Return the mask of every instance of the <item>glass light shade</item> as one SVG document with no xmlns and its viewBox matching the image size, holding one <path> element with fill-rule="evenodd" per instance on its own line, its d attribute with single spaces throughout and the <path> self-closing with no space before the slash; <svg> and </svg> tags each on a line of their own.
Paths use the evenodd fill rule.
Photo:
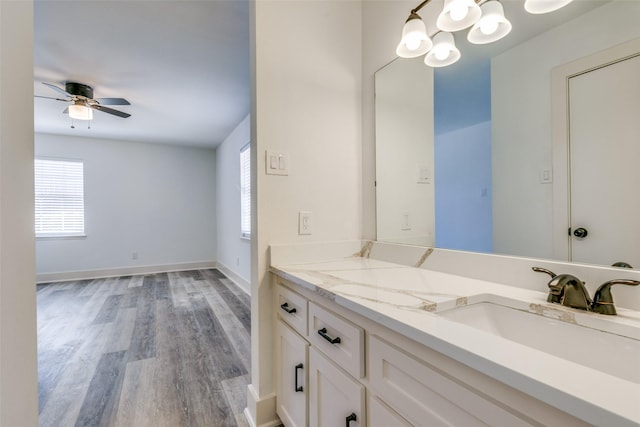
<svg viewBox="0 0 640 427">
<path fill-rule="evenodd" d="M 443 11 L 440 14 L 437 19 L 436 24 L 440 30 L 450 32 L 458 31 L 466 28 L 474 24 L 481 17 L 481 10 L 474 0 L 445 0 Z"/>
<path fill-rule="evenodd" d="M 573 0 L 526 0 L 524 6 L 526 11 L 532 14 L 542 14 L 552 12 L 561 8 L 568 4 Z"/>
<path fill-rule="evenodd" d="M 482 16 L 474 25 L 469 32 L 467 38 L 469 42 L 476 44 L 487 44 L 498 40 L 509 34 L 512 28 L 511 24 L 504 16 L 503 8 L 499 1 L 495 0 L 489 0 L 481 5 Z"/>
<path fill-rule="evenodd" d="M 452 34 L 447 32 L 440 32 L 435 35 L 433 40 L 434 46 L 427 54 L 424 61 L 426 65 L 433 67 L 442 67 L 450 65 L 458 61 L 461 56 L 460 52 L 456 47 L 454 38 Z"/>
<path fill-rule="evenodd" d="M 68 107 L 68 111 L 69 115 L 72 119 L 83 120 L 93 120 L 93 113 L 92 109 L 81 103 L 74 103 Z"/>
<path fill-rule="evenodd" d="M 406 58 L 411 58 L 423 55 L 433 46 L 432 42 L 427 34 L 425 25 L 421 18 L 416 14 L 412 14 L 404 25 L 402 33 L 402 38 L 396 49 L 396 54 L 401 57 Z"/>
</svg>

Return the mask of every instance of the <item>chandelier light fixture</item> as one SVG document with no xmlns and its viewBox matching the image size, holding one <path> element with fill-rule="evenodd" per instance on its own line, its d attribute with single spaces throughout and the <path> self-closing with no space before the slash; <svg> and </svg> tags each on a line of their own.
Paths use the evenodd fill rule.
<svg viewBox="0 0 640 427">
<path fill-rule="evenodd" d="M 398 56 L 404 58 L 413 58 L 426 54 L 424 61 L 426 65 L 433 67 L 443 67 L 457 62 L 461 56 L 460 52 L 456 47 L 453 33 L 471 27 L 467 36 L 469 42 L 475 44 L 485 44 L 494 42 L 501 39 L 510 33 L 512 26 L 508 19 L 504 16 L 504 10 L 499 0 L 444 0 L 444 6 L 436 20 L 437 32 L 432 35 L 433 39 L 427 34 L 426 27 L 418 12 L 432 0 L 425 0 L 412 10 L 403 28 L 401 40 L 395 52 Z M 573 0 L 525 0 L 524 8 L 528 12 L 534 14 L 548 13 L 564 7 Z"/>
</svg>

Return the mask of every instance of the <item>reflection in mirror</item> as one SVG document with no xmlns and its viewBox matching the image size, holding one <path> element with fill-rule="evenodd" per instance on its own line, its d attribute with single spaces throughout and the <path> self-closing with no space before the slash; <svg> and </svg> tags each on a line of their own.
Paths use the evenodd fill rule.
<svg viewBox="0 0 640 427">
<path fill-rule="evenodd" d="M 425 66 L 420 59 L 397 59 L 376 73 L 376 186 L 378 240 L 456 249 L 610 265 L 620 261 L 640 266 L 640 254 L 625 252 L 582 257 L 572 256 L 571 245 L 582 244 L 599 233 L 589 227 L 588 218 L 572 225 L 570 216 L 571 202 L 554 203 L 554 195 L 567 193 L 569 174 L 567 163 L 556 163 L 569 143 L 565 140 L 559 145 L 553 141 L 554 127 L 568 112 L 552 115 L 552 104 L 559 95 L 550 89 L 553 71 L 580 59 L 640 37 L 640 2 L 628 0 L 571 2 L 560 21 L 551 19 L 553 26 L 541 26 L 525 37 L 522 32 L 527 26 L 511 11 L 514 32 L 491 48 L 491 57 L 480 57 L 478 51 L 482 46 L 465 46 L 461 43 L 460 49 L 475 49 L 474 54 L 465 54 L 458 64 L 435 70 Z M 606 172 L 595 165 L 585 165 L 595 172 L 603 184 L 598 191 L 605 191 L 616 171 Z M 611 206 L 608 214 L 613 218 L 635 214 L 626 202 L 622 207 Z M 588 228 L 590 235 L 582 240 L 566 232 L 570 226 Z M 600 198 L 596 191 L 590 199 L 596 204 Z M 614 185 L 631 188 L 628 181 Z M 640 230 L 633 236 L 640 241 Z M 513 2 L 505 2 L 505 9 Z"/>
</svg>

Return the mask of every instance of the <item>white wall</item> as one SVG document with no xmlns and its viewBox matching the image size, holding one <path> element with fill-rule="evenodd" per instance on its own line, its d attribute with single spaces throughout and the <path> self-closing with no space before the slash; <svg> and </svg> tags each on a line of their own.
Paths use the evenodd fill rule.
<svg viewBox="0 0 640 427">
<path fill-rule="evenodd" d="M 434 136 L 433 69 L 425 66 L 421 57 L 410 60 L 397 60 L 389 64 L 377 73 L 375 92 L 376 175 L 377 225 L 377 240 L 429 246 L 434 246 L 435 222 L 434 189 L 436 184 L 434 178 Z M 427 175 L 429 182 L 418 182 L 421 175 Z"/>
<path fill-rule="evenodd" d="M 38 421 L 35 280 L 34 269 L 33 202 L 33 1 L 0 1 L 0 426 L 37 427 Z"/>
<path fill-rule="evenodd" d="M 250 119 L 248 115 L 234 130 L 216 150 L 216 187 L 217 257 L 218 267 L 246 291 L 250 292 L 251 261 L 250 256 L 251 249 L 250 240 L 240 237 L 240 196 L 240 151 L 250 140 Z"/>
<path fill-rule="evenodd" d="M 640 36 L 638 21 L 640 14 L 640 2 L 621 0 L 607 4 L 518 46 L 493 59 L 492 68 L 493 165 L 494 169 L 493 184 L 494 252 L 543 258 L 553 258 L 552 215 L 552 197 L 553 185 L 540 184 L 540 170 L 552 168 L 551 70 L 558 66 Z"/>
<path fill-rule="evenodd" d="M 410 0 L 362 0 L 362 46 L 361 50 L 362 62 L 362 169 L 363 215 L 362 219 L 363 235 L 364 239 L 376 239 L 376 193 L 375 184 L 376 176 L 375 119 L 374 96 L 374 78 L 375 72 L 396 58 L 395 50 L 400 40 L 402 27 L 409 14 L 410 10 L 417 6 L 417 2 Z"/>
<path fill-rule="evenodd" d="M 259 1 L 252 3 L 252 82 L 254 86 L 251 112 L 252 160 L 255 166 L 256 194 L 255 212 L 256 224 L 252 255 L 252 384 L 249 389 L 248 413 L 258 426 L 275 420 L 275 406 L 273 374 L 272 287 L 267 271 L 269 262 L 268 245 L 276 242 L 293 243 L 335 240 L 358 239 L 362 236 L 361 105 L 361 2 L 355 1 Z M 290 153 L 290 176 L 265 175 L 265 149 Z M 309 236 L 298 236 L 298 212 L 302 210 L 312 212 L 313 234 Z"/>
<path fill-rule="evenodd" d="M 38 239 L 36 245 L 36 272 L 45 280 L 64 278 L 65 274 L 56 275 L 52 273 L 72 273 L 92 277 L 112 273 L 121 274 L 148 266 L 159 268 L 176 268 L 208 264 L 213 266 L 216 259 L 215 153 L 214 149 L 206 149 L 131 142 L 36 134 L 36 156 L 82 159 L 84 163 L 85 185 L 85 226 L 86 238 L 74 239 Z M 132 259 L 132 252 L 137 252 L 138 260 Z"/>
</svg>

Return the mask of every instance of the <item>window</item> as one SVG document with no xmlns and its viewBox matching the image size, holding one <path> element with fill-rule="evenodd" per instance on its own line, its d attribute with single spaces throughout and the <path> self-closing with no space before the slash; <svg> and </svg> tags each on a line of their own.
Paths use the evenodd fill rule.
<svg viewBox="0 0 640 427">
<path fill-rule="evenodd" d="M 35 163 L 35 231 L 37 237 L 56 236 L 84 236 L 84 215 L 83 162 L 74 160 L 57 160 L 36 158 Z"/>
<path fill-rule="evenodd" d="M 241 237 L 246 238 L 250 238 L 251 234 L 251 176 L 250 145 L 246 144 L 240 151 L 240 181 L 241 215 Z"/>
</svg>

